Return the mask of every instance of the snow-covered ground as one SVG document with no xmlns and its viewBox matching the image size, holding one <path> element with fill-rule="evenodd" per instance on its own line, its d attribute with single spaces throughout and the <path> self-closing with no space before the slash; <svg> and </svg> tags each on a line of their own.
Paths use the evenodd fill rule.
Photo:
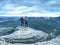
<svg viewBox="0 0 60 45">
<path fill-rule="evenodd" d="M 22 27 L 20 26 L 16 28 L 18 30 L 8 35 L 2 36 L 0 36 L 0 45 L 60 45 L 60 35 L 56 37 L 51 39 L 52 40 L 47 40 L 47 37 L 50 36 L 46 33 L 42 31 L 38 31 L 34 29 L 27 27 Z"/>
</svg>

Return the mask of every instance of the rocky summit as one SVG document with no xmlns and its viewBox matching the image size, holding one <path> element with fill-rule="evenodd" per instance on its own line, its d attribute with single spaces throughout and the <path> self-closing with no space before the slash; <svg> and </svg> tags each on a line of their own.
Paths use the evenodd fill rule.
<svg viewBox="0 0 60 45">
<path fill-rule="evenodd" d="M 60 39 L 59 41 L 60 37 L 60 36 L 58 36 L 49 40 L 47 40 L 48 38 L 49 37 L 47 36 L 52 37 L 48 35 L 50 34 L 48 34 L 40 30 L 39 31 L 29 27 L 24 27 L 18 26 L 18 27 L 14 29 L 17 30 L 12 33 L 8 35 L 0 36 L 0 45 L 60 45 Z"/>
<path fill-rule="evenodd" d="M 7 42 L 14 43 L 33 43 L 41 41 L 45 40 L 43 39 L 46 38 L 48 34 L 47 34 L 42 31 L 38 31 L 34 29 L 27 27 L 22 27 L 20 26 L 15 29 L 18 30 L 10 34 L 5 36 L 2 36 L 0 37 L 4 39 L 2 40 Z"/>
</svg>

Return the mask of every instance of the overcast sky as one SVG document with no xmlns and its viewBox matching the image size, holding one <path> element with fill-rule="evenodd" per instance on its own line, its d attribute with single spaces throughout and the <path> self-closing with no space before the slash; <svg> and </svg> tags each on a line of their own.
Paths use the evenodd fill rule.
<svg viewBox="0 0 60 45">
<path fill-rule="evenodd" d="M 53 17 L 60 16 L 60 0 L 0 0 L 0 16 L 48 16 L 46 17 L 52 16 Z"/>
</svg>

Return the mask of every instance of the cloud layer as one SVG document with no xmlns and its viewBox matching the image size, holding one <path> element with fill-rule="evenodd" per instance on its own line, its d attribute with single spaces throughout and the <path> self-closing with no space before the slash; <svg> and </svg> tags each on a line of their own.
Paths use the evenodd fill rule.
<svg viewBox="0 0 60 45">
<path fill-rule="evenodd" d="M 60 16 L 60 13 L 59 12 L 60 12 L 60 0 L 0 0 L 0 16 L 5 15 L 9 16 L 9 15 L 20 15 L 21 16 L 21 15 L 26 15 L 29 16 L 29 15 L 33 14 L 33 15 L 37 16 L 38 15 L 38 16 L 41 16 L 42 15 L 42 16 L 45 16 L 45 15 L 48 16 L 49 14 L 50 16 L 55 15 L 55 16 L 57 15 L 57 16 Z M 35 14 L 35 13 L 37 13 Z M 43 14 L 43 15 L 42 14 Z M 47 14 L 48 14 L 48 15 Z M 50 15 L 51 14 L 51 15 Z"/>
</svg>

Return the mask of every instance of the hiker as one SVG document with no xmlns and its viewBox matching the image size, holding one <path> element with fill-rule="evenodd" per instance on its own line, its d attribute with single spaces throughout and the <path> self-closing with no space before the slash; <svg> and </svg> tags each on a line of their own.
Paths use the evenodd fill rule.
<svg viewBox="0 0 60 45">
<path fill-rule="evenodd" d="M 21 24 L 21 26 L 24 26 L 24 18 L 22 17 L 20 18 Z"/>
<path fill-rule="evenodd" d="M 24 20 L 25 22 L 24 21 L 25 27 L 28 26 L 28 20 L 26 16 Z"/>
</svg>

